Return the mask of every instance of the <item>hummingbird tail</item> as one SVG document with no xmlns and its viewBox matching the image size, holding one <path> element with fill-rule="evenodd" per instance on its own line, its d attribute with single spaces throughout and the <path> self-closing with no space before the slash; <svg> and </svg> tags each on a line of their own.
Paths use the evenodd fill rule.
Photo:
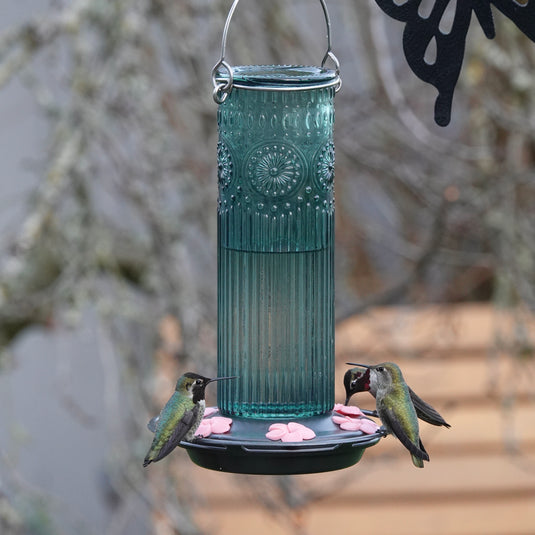
<svg viewBox="0 0 535 535">
<path fill-rule="evenodd" d="M 411 455 L 413 464 L 417 467 L 420 468 L 424 468 L 424 460 L 414 455 Z"/>
</svg>

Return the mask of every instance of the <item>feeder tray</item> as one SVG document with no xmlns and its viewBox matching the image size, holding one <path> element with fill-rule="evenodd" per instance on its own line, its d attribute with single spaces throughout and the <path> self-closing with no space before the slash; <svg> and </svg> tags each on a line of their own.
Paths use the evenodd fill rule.
<svg viewBox="0 0 535 535">
<path fill-rule="evenodd" d="M 280 420 L 265 420 L 234 417 L 230 434 L 212 435 L 207 438 L 199 438 L 192 442 L 181 441 L 180 446 L 186 449 L 191 460 L 197 465 L 212 470 L 235 473 L 273 475 L 316 473 L 337 470 L 352 466 L 361 460 L 365 449 L 376 444 L 382 436 L 381 432 L 366 435 L 361 431 L 344 431 L 332 421 L 332 413 L 294 420 L 317 433 L 314 439 L 298 443 L 284 443 L 271 441 L 264 436 L 271 424 L 284 422 Z"/>
</svg>

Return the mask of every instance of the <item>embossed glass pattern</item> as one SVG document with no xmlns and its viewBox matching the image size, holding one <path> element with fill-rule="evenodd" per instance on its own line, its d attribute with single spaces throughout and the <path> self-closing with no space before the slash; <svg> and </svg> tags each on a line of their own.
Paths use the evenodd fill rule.
<svg viewBox="0 0 535 535">
<path fill-rule="evenodd" d="M 261 66 L 236 69 L 235 83 L 231 93 L 218 109 L 219 144 L 218 148 L 218 373 L 223 376 L 240 375 L 238 380 L 218 383 L 218 402 L 221 410 L 227 414 L 256 418 L 303 417 L 330 411 L 334 403 L 334 287 L 333 276 L 334 208 L 333 190 L 334 162 L 333 128 L 335 87 L 325 87 L 335 75 L 333 71 L 307 67 Z M 289 85 L 301 90 L 278 90 Z"/>
</svg>

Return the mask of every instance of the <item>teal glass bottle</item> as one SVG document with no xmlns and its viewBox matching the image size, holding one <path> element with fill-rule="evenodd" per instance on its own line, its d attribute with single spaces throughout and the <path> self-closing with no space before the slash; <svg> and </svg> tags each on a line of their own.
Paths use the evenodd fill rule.
<svg viewBox="0 0 535 535">
<path fill-rule="evenodd" d="M 218 383 L 218 405 L 223 414 L 253 418 L 291 418 L 317 415 L 331 410 L 334 403 L 334 201 L 333 193 L 334 161 L 333 127 L 334 123 L 334 98 L 338 77 L 335 71 L 319 67 L 271 66 L 246 66 L 233 68 L 233 88 L 218 108 L 218 375 L 223 376 L 239 375 L 237 380 Z"/>
</svg>

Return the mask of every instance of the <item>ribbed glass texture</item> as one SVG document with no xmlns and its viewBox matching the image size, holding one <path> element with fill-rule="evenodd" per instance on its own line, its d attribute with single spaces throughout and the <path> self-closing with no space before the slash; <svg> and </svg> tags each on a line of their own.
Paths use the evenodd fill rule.
<svg viewBox="0 0 535 535">
<path fill-rule="evenodd" d="M 287 91 L 257 90 L 235 88 L 219 109 L 218 179 L 219 183 L 218 220 L 218 372 L 219 376 L 238 375 L 239 379 L 218 383 L 218 405 L 225 414 L 255 418 L 302 417 L 320 414 L 332 409 L 334 402 L 334 283 L 333 270 L 334 214 L 333 186 L 334 168 L 333 126 L 334 120 L 334 88 Z"/>
</svg>

